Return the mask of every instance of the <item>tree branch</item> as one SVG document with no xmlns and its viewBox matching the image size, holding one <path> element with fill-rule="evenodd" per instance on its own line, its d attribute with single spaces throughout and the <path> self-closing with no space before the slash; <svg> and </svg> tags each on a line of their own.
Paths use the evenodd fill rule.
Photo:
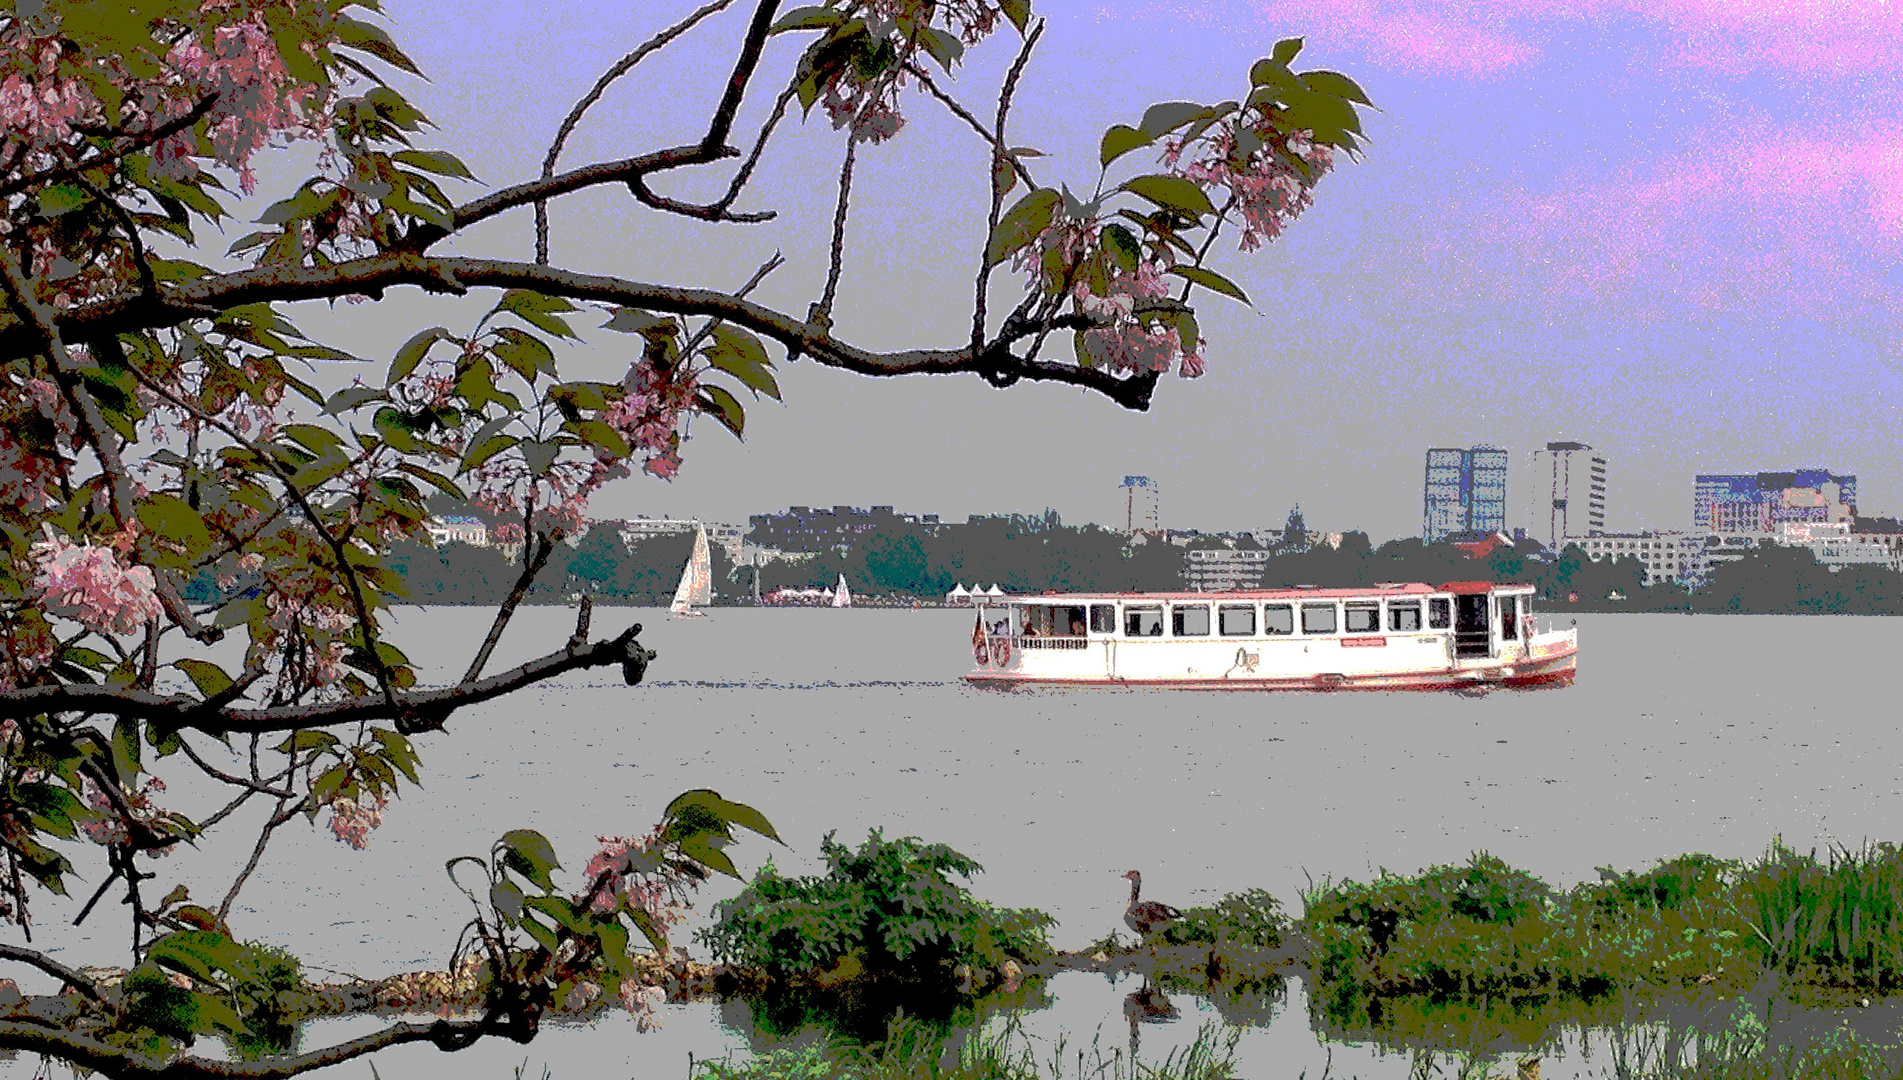
<svg viewBox="0 0 1903 1080">
<path fill-rule="evenodd" d="M 186 695 L 170 695 L 90 684 L 68 684 L 0 690 L 0 718 L 20 719 L 48 712 L 81 712 L 153 720 L 179 730 L 192 729 L 210 734 L 283 732 L 340 724 L 390 720 L 413 731 L 439 726 L 455 710 L 487 701 L 574 670 L 628 663 L 635 651 L 647 656 L 635 640 L 641 626 L 637 624 L 615 638 L 601 640 L 583 649 L 566 648 L 493 676 L 453 687 L 396 693 L 394 704 L 376 696 L 294 706 L 252 709 L 214 707 Z"/>
<path fill-rule="evenodd" d="M 747 328 L 835 368 L 869 376 L 966 373 L 1008 370 L 1025 379 L 1062 382 L 1099 392 L 1127 409 L 1146 411 L 1155 382 L 1072 365 L 1019 361 L 1009 353 L 1009 345 L 1045 330 L 1095 327 L 1099 321 L 1079 314 L 1052 316 L 1045 322 L 1009 322 L 990 343 L 974 354 L 968 345 L 957 349 L 917 349 L 880 354 L 837 340 L 826 329 L 747 300 L 714 290 L 662 286 L 506 260 L 420 256 L 408 252 L 382 254 L 321 267 L 262 267 L 165 286 L 162 300 L 125 293 L 60 313 L 57 320 L 67 333 L 94 335 L 173 325 L 199 316 L 206 307 L 224 309 L 247 303 L 328 299 L 355 294 L 379 295 L 387 288 L 406 285 L 447 292 L 446 279 L 465 287 L 532 289 L 550 295 L 636 307 L 670 314 L 714 317 Z M 31 347 L 31 336 L 21 327 L 0 330 L 0 353 Z"/>
<path fill-rule="evenodd" d="M 64 966 L 37 951 L 0 943 L 0 960 L 8 960 L 28 964 L 56 977 L 93 1001 L 103 1002 L 104 998 L 92 981 L 80 973 Z"/>
<path fill-rule="evenodd" d="M 989 276 L 993 266 L 989 251 L 1000 218 L 1004 193 L 1004 177 L 999 175 L 998 163 L 1009 162 L 1016 168 L 1027 188 L 1034 186 L 1027 170 L 1008 153 L 1005 135 L 1008 112 L 1016 84 L 1044 25 L 1041 19 L 1025 40 L 1001 87 L 995 123 L 995 133 L 987 133 L 953 100 L 939 92 L 921 70 L 917 74 L 929 89 L 984 136 L 993 148 L 992 166 L 988 171 L 992 189 L 984 243 L 980 253 L 981 265 L 976 284 L 971 342 L 974 353 L 981 349 L 986 331 L 986 310 Z"/>
</svg>

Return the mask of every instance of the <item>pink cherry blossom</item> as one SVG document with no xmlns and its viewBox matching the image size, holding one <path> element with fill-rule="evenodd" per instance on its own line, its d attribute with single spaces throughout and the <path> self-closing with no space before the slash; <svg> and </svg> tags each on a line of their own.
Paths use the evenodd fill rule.
<svg viewBox="0 0 1903 1080">
<path fill-rule="evenodd" d="M 371 795 L 366 792 L 353 799 L 339 799 L 330 803 L 331 816 L 329 827 L 337 839 L 356 850 L 363 850 L 367 847 L 370 833 L 382 825 L 387 799 L 384 795 Z"/>
<path fill-rule="evenodd" d="M 74 544 L 69 538 L 53 533 L 48 525 L 46 539 L 32 545 L 30 556 L 36 567 L 35 586 L 40 590 L 42 607 L 49 613 L 73 619 L 100 633 L 133 633 L 161 614 L 151 570 L 144 566 L 124 566 L 114 548 L 96 546 L 91 543 Z"/>
<path fill-rule="evenodd" d="M 638 1031 L 645 1033 L 659 1028 L 660 1022 L 656 1007 L 665 1002 L 666 997 L 665 990 L 659 986 L 639 984 L 629 980 L 622 983 L 619 996 L 622 1006 L 634 1016 Z"/>
</svg>

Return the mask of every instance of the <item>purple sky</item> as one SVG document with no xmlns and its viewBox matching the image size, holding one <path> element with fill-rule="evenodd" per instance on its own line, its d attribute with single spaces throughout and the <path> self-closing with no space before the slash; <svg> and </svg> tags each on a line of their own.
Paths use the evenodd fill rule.
<svg viewBox="0 0 1903 1080">
<path fill-rule="evenodd" d="M 1364 161 L 1342 165 L 1318 187 L 1315 207 L 1272 246 L 1246 256 L 1220 240 L 1215 264 L 1249 291 L 1255 308 L 1204 295 L 1209 375 L 1191 382 L 1167 376 L 1148 415 L 1060 387 L 990 389 L 974 377 L 867 380 L 801 363 L 781 371 L 788 404 L 753 407 L 746 444 L 698 423 L 678 481 L 623 480 L 596 498 L 598 516 L 676 513 L 726 520 L 789 504 L 878 503 L 946 515 L 1056 507 L 1068 521 L 1120 521 L 1119 478 L 1145 472 L 1161 483 L 1165 525 L 1222 530 L 1277 524 L 1298 500 L 1315 528 L 1364 528 L 1378 540 L 1418 533 L 1424 449 L 1487 441 L 1524 454 L 1552 438 L 1588 441 L 1611 457 L 1612 527 L 1685 528 L 1694 473 L 1818 466 L 1858 474 L 1864 513 L 1902 512 L 1895 366 L 1903 289 L 1902 13 L 1879 0 L 1487 0 L 1465 3 L 1278 0 L 1253 3 L 1042 3 L 1048 26 L 1015 107 L 1011 141 L 1052 154 L 1034 164 L 1040 183 L 1093 187 L 1100 131 L 1164 100 L 1219 101 L 1242 93 L 1248 64 L 1286 35 L 1307 38 L 1296 68 L 1327 67 L 1355 77 L 1375 102 Z M 403 0 L 388 5 L 393 32 L 431 77 L 412 96 L 441 126 L 431 143 L 460 152 L 488 185 L 533 175 L 558 118 L 608 64 L 694 5 Z M 965 334 L 985 199 L 982 145 L 928 100 L 912 98 L 900 136 L 862 152 L 837 329 L 866 346 L 953 345 Z M 710 231 L 655 217 L 605 189 L 556 209 L 556 261 L 650 281 L 735 286 L 777 249 L 791 260 L 758 295 L 793 312 L 817 297 L 841 139 L 818 112 L 770 151 L 748 206 L 780 210 L 778 222 Z M 701 27 L 608 95 L 570 145 L 568 164 L 647 150 L 701 130 L 745 17 L 744 4 Z M 342 345 L 384 357 L 420 323 L 468 321 L 456 306 L 405 302 L 298 316 Z M 1009 29 L 971 51 L 955 85 L 985 117 L 1018 40 Z M 768 50 L 763 86 L 738 127 L 750 137 L 801 43 L 784 36 Z M 460 251 L 522 256 L 530 244 L 525 213 L 462 241 Z M 626 341 L 598 334 L 572 359 L 607 371 Z M 711 190 L 725 171 L 675 190 Z"/>
</svg>

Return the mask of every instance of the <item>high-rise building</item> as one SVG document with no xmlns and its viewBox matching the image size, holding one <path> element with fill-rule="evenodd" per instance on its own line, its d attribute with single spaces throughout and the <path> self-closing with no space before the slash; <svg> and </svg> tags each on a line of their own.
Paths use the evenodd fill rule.
<svg viewBox="0 0 1903 1080">
<path fill-rule="evenodd" d="M 1133 534 L 1138 532 L 1155 533 L 1160 531 L 1160 503 L 1158 487 L 1148 476 L 1126 475 L 1120 487 L 1125 492 L 1127 509 L 1126 532 Z"/>
<path fill-rule="evenodd" d="M 1535 532 L 1544 521 L 1548 547 L 1557 550 L 1561 539 L 1574 536 L 1598 536 L 1605 532 L 1607 496 L 1607 459 L 1587 444 L 1571 441 L 1547 442 L 1545 449 L 1532 451 L 1533 463 L 1529 486 L 1530 508 L 1528 523 Z"/>
<path fill-rule="evenodd" d="M 1471 449 L 1435 448 L 1427 450 L 1424 495 L 1423 540 L 1432 543 L 1460 533 L 1505 532 L 1508 451 L 1484 444 Z"/>
<path fill-rule="evenodd" d="M 1782 522 L 1847 521 L 1854 517 L 1856 501 L 1856 476 L 1835 474 L 1823 469 L 1801 469 L 1789 471 L 1742 474 L 1700 474 L 1695 477 L 1692 527 L 1701 532 L 1773 536 Z"/>
</svg>

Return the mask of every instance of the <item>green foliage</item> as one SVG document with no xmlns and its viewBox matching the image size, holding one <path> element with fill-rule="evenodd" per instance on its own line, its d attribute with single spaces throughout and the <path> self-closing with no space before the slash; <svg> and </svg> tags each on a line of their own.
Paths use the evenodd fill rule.
<svg viewBox="0 0 1903 1080">
<path fill-rule="evenodd" d="M 1235 949 L 1276 949 L 1282 946 L 1291 926 L 1277 899 L 1262 889 L 1251 889 L 1225 896 L 1213 906 L 1184 908 L 1182 919 L 1166 926 L 1157 939 L 1163 943 L 1174 945 L 1201 944 L 1215 945 L 1220 952 Z"/>
<path fill-rule="evenodd" d="M 762 968 L 776 978 L 855 966 L 872 978 L 948 979 L 955 964 L 995 967 L 1008 958 L 1033 963 L 1051 954 L 1045 934 L 1053 920 L 1031 909 L 1002 909 L 978 900 L 950 877 L 968 877 L 982 869 L 976 862 L 944 845 L 928 845 L 911 836 L 887 841 L 876 828 L 855 852 L 835 842 L 830 832 L 821 844 L 829 872 L 823 877 L 785 878 L 768 862 L 737 897 L 714 906 L 716 922 L 698 936 L 722 962 Z"/>
<path fill-rule="evenodd" d="M 1903 850 L 1888 842 L 1866 844 L 1860 851 L 1833 848 L 1821 864 L 1814 853 L 1803 856 L 1776 841 L 1763 858 L 1738 872 L 1735 904 L 1766 964 L 1810 981 L 1885 990 L 1903 989 Z"/>
<path fill-rule="evenodd" d="M 235 941 L 222 930 L 187 928 L 154 939 L 143 961 L 129 972 L 123 985 L 124 1001 L 115 1026 L 115 1042 L 155 1049 L 168 1044 L 190 1045 L 199 1035 L 216 1034 L 225 1038 L 241 1056 L 283 1051 L 288 1025 L 283 995 L 304 989 L 300 962 L 291 954 L 274 946 Z"/>
</svg>

